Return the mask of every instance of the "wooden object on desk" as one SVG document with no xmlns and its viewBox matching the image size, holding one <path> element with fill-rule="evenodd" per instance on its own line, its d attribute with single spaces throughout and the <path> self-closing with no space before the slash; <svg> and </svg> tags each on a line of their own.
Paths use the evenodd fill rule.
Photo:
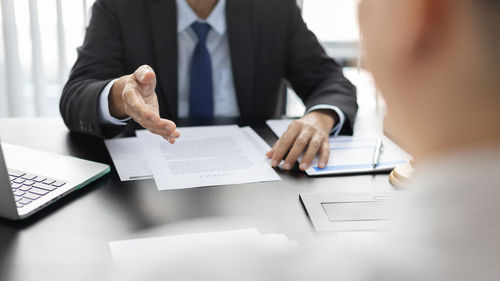
<svg viewBox="0 0 500 281">
<path fill-rule="evenodd" d="M 389 176 L 389 180 L 392 185 L 398 188 L 403 188 L 407 187 L 411 177 L 414 174 L 415 170 L 411 162 L 410 163 L 401 165 L 396 167 L 390 174 Z"/>
</svg>

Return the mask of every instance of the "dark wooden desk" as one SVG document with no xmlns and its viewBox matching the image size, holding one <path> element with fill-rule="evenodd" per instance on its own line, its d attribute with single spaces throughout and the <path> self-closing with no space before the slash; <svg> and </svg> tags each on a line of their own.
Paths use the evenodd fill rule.
<svg viewBox="0 0 500 281">
<path fill-rule="evenodd" d="M 299 192 L 336 192 L 387 191 L 391 188 L 386 175 L 361 175 L 357 176 L 310 178 L 298 171 L 279 172 L 282 182 L 263 183 L 158 192 L 153 180 L 121 183 L 113 167 L 110 174 L 83 189 L 73 193 L 25 221 L 15 222 L 0 219 L 0 281 L 96 280 L 111 263 L 108 241 L 134 238 L 135 233 L 160 226 L 167 226 L 202 218 L 224 218 L 237 215 L 265 219 L 269 222 L 265 227 L 245 225 L 235 227 L 258 227 L 262 233 L 272 232 L 283 233 L 291 239 L 299 241 L 313 237 L 315 233 L 299 200 Z M 3 142 L 79 157 L 113 165 L 102 140 L 70 133 L 59 118 L 41 119 L 0 119 L 0 135 Z M 277 139 L 262 121 L 249 124 L 271 145 Z M 183 229 L 175 228 L 176 233 L 182 233 Z M 231 120 L 218 120 L 223 124 Z M 250 125 L 240 120 L 240 125 Z M 195 229 L 197 233 L 207 229 Z M 191 228 L 183 231 L 192 232 Z"/>
</svg>

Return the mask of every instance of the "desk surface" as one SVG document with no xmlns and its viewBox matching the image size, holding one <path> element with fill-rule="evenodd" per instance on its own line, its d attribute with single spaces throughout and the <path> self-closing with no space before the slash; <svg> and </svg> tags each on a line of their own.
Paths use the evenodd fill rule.
<svg viewBox="0 0 500 281">
<path fill-rule="evenodd" d="M 391 190 L 387 175 L 360 175 L 356 176 L 311 178 L 297 170 L 289 172 L 279 171 L 282 182 L 262 183 L 158 192 L 153 180 L 121 183 L 114 167 L 110 174 L 81 190 L 74 192 L 25 221 L 13 222 L 0 219 L 0 280 L 52 280 L 91 280 L 99 276 L 112 261 L 107 242 L 133 238 L 136 233 L 164 225 L 168 235 L 168 226 L 203 218 L 214 218 L 218 219 L 236 216 L 259 218 L 267 221 L 266 225 L 234 225 L 234 228 L 256 227 L 263 233 L 283 233 L 293 240 L 301 241 L 316 235 L 299 200 L 299 192 L 373 192 Z M 59 118 L 39 119 L 0 119 L 0 135 L 3 142 L 79 157 L 113 165 L 102 140 L 70 133 Z M 263 122 L 248 123 L 239 120 L 240 125 L 250 125 L 271 145 L 277 139 Z M 200 229 L 173 227 L 171 232 L 184 233 L 209 231 L 200 226 Z M 229 120 L 219 120 L 219 125 Z"/>
</svg>

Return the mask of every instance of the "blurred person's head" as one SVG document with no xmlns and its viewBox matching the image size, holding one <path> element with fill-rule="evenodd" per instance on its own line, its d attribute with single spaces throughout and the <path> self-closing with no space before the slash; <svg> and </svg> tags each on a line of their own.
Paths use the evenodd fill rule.
<svg viewBox="0 0 500 281">
<path fill-rule="evenodd" d="M 500 142 L 500 28 L 500 0 L 362 0 L 359 8 L 360 24 L 369 68 L 386 100 L 388 110 L 387 121 L 392 133 L 402 146 L 418 158 L 424 158 L 432 153 L 477 143 Z"/>
</svg>

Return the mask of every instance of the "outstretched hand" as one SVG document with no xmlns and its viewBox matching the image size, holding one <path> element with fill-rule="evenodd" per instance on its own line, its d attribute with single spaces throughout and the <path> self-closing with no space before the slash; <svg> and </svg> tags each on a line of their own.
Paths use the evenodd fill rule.
<svg viewBox="0 0 500 281">
<path fill-rule="evenodd" d="M 168 141 L 173 144 L 176 139 L 180 137 L 180 133 L 176 128 L 176 124 L 172 121 L 160 118 L 159 111 L 158 99 L 155 92 L 156 84 L 156 75 L 152 68 L 144 64 L 136 70 L 133 74 L 124 76 L 117 80 L 113 86 L 109 98 L 109 102 L 110 112 L 113 117 L 120 119 L 130 117 L 143 127 L 153 133 L 161 136 Z"/>
</svg>

